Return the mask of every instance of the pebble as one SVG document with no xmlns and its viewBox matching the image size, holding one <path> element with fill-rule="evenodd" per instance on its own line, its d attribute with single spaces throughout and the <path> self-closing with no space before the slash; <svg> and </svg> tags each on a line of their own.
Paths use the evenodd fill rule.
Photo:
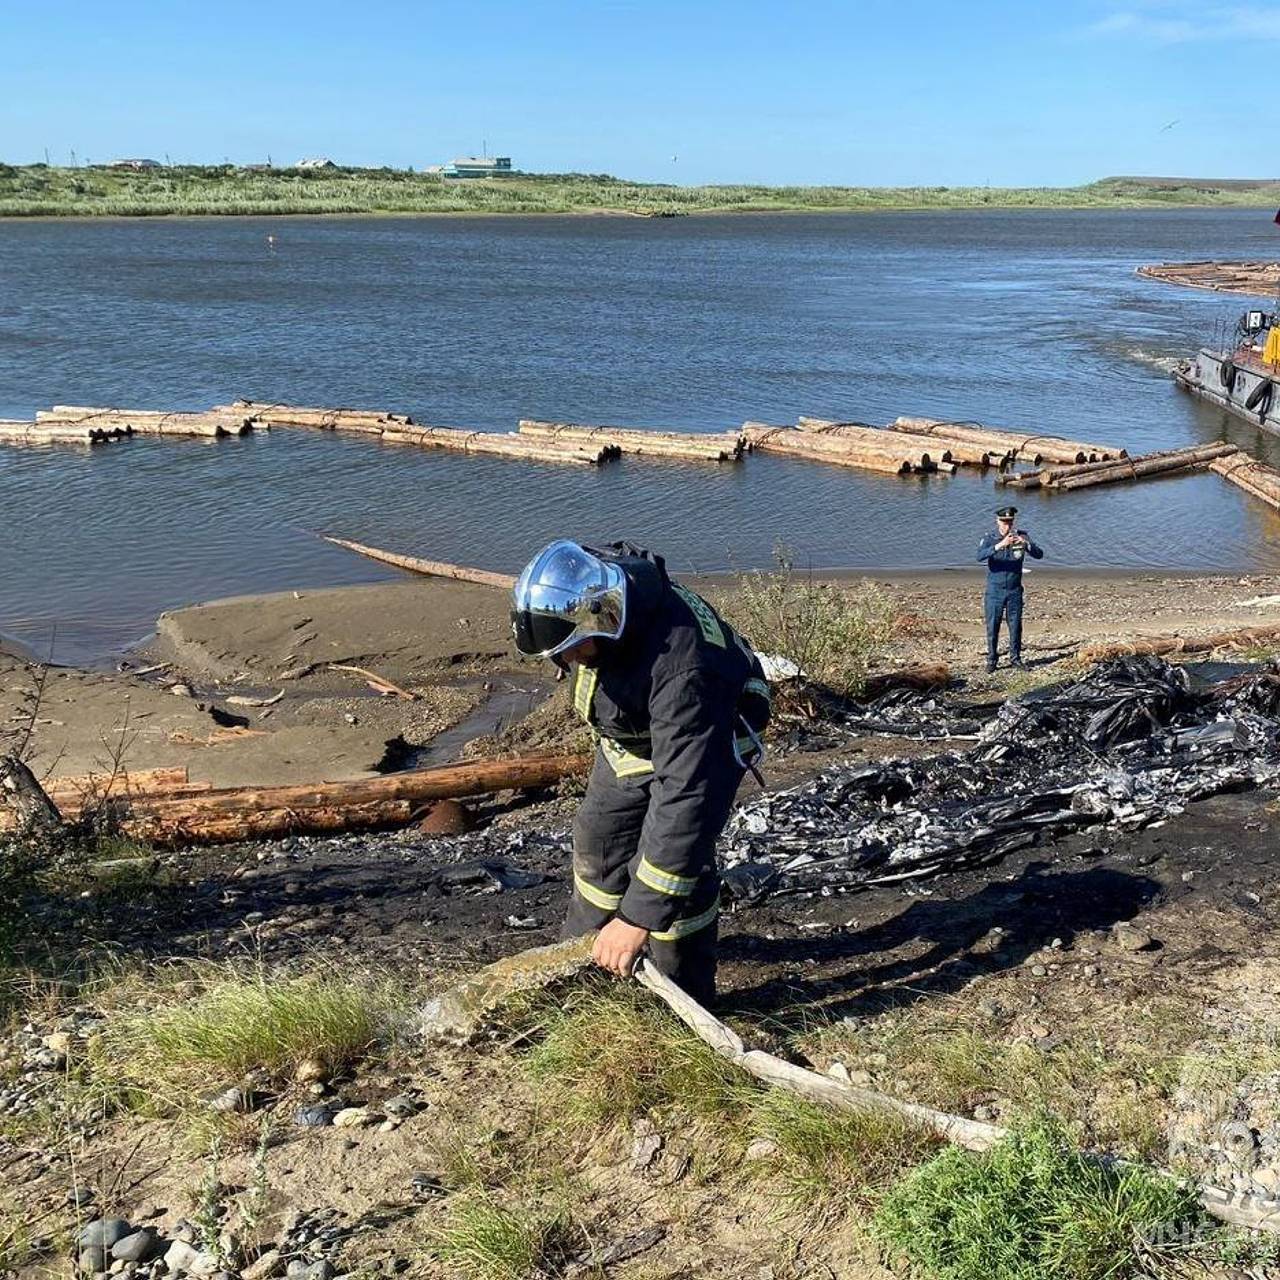
<svg viewBox="0 0 1280 1280">
<path fill-rule="evenodd" d="M 163 1252 L 163 1243 L 158 1234 L 153 1228 L 143 1228 L 116 1241 L 111 1248 L 112 1258 L 122 1263 L 147 1261 Z"/>
<path fill-rule="evenodd" d="M 634 1171 L 642 1172 L 650 1167 L 656 1160 L 664 1144 L 664 1140 L 650 1121 L 642 1118 L 636 1121 L 633 1126 L 634 1139 L 631 1155 L 631 1164 Z"/>
<path fill-rule="evenodd" d="M 1155 941 L 1151 934 L 1129 923 L 1121 923 L 1116 925 L 1113 931 L 1113 937 L 1122 950 L 1133 953 L 1145 950 L 1153 945 Z"/>
<path fill-rule="evenodd" d="M 1032 966 L 1031 971 L 1032 975 L 1036 977 L 1044 977 L 1048 975 L 1048 970 L 1043 964 L 1036 964 Z"/>
<path fill-rule="evenodd" d="M 365 1107 L 358 1106 L 341 1108 L 332 1116 L 332 1123 L 335 1127 L 342 1128 L 357 1127 L 362 1128 L 383 1122 L 384 1116 Z"/>
<path fill-rule="evenodd" d="M 86 1273 L 93 1274 L 105 1272 L 107 1265 L 107 1251 L 100 1244 L 82 1249 L 79 1254 L 78 1265 L 80 1271 Z"/>
<path fill-rule="evenodd" d="M 334 1113 L 331 1107 L 324 1105 L 312 1105 L 302 1107 L 297 1109 L 294 1116 L 294 1123 L 300 1127 L 322 1127 L 330 1125 L 333 1119 Z"/>
<path fill-rule="evenodd" d="M 266 1251 L 252 1263 L 244 1267 L 241 1272 L 242 1280 L 270 1280 L 280 1271 L 282 1260 L 280 1250 L 274 1248 Z"/>
<path fill-rule="evenodd" d="M 102 1218 L 88 1223 L 82 1228 L 77 1237 L 77 1244 L 82 1249 L 97 1247 L 109 1250 L 118 1241 L 131 1234 L 133 1229 L 126 1220 L 118 1218 Z"/>
<path fill-rule="evenodd" d="M 212 1111 L 225 1113 L 238 1112 L 249 1112 L 255 1109 L 256 1099 L 252 1092 L 239 1086 L 233 1086 L 205 1095 L 204 1102 Z"/>
<path fill-rule="evenodd" d="M 191 1244 L 182 1240 L 174 1240 L 169 1246 L 164 1255 L 164 1262 L 171 1273 L 183 1272 L 191 1269 L 192 1265 L 201 1255 L 201 1251 L 197 1249 Z"/>
<path fill-rule="evenodd" d="M 757 1138 L 750 1143 L 746 1150 L 746 1159 L 752 1161 L 768 1159 L 776 1155 L 779 1149 L 777 1144 L 768 1138 Z"/>
<path fill-rule="evenodd" d="M 422 1108 L 422 1104 L 409 1094 L 400 1094 L 388 1099 L 382 1103 L 382 1109 L 388 1116 L 403 1119 L 416 1115 Z"/>
</svg>

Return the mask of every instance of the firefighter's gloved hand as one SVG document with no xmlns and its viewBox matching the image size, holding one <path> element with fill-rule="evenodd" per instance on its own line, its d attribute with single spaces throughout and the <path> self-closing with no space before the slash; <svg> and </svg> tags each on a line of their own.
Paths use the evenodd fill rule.
<svg viewBox="0 0 1280 1280">
<path fill-rule="evenodd" d="M 630 977 L 638 958 L 646 946 L 649 938 L 649 931 L 615 917 L 599 931 L 592 949 L 592 959 L 600 967 L 620 977 Z"/>
</svg>

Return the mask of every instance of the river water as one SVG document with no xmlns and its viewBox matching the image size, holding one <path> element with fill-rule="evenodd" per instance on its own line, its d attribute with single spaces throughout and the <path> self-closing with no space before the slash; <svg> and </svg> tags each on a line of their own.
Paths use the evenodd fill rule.
<svg viewBox="0 0 1280 1280">
<path fill-rule="evenodd" d="M 754 419 L 788 424 L 803 413 L 881 422 L 909 412 L 1118 443 L 1135 452 L 1228 438 L 1278 463 L 1280 444 L 1175 390 L 1167 370 L 1249 303 L 1136 279 L 1135 266 L 1163 259 L 1271 256 L 1277 233 L 1262 210 L 1026 211 L 734 216 L 657 220 L 581 217 L 0 222 L 0 417 L 25 417 L 51 403 L 194 409 L 237 398 L 408 410 L 420 422 L 508 430 L 522 417 L 713 430 Z M 991 476 L 893 478 L 756 455 L 734 467 L 625 460 L 596 472 L 387 446 L 367 437 L 280 430 L 223 442 L 137 440 L 98 449 L 0 447 L 0 632 L 17 638 L 66 660 L 98 659 L 146 635 L 159 610 L 229 594 L 380 580 L 394 573 L 327 546 L 314 535 L 325 531 L 409 553 L 510 570 L 552 536 L 628 537 L 663 551 L 678 570 L 766 566 L 779 542 L 816 567 L 932 568 L 968 564 L 1000 494 Z M 1022 518 L 1057 566 L 1240 569 L 1280 567 L 1280 519 L 1212 474 L 1070 493 L 1019 495 Z"/>
</svg>

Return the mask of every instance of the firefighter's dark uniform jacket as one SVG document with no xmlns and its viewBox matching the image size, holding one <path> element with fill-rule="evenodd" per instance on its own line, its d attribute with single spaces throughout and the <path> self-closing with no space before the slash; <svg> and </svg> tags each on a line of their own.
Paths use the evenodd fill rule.
<svg viewBox="0 0 1280 1280">
<path fill-rule="evenodd" d="M 600 642 L 598 665 L 571 667 L 574 708 L 588 721 L 598 742 L 597 758 L 575 828 L 575 903 L 566 926 L 599 927 L 611 914 L 650 931 L 652 941 L 675 943 L 713 925 L 720 896 L 713 849 L 731 808 L 744 769 L 734 752 L 750 748 L 740 716 L 759 731 L 768 717 L 768 687 L 754 651 L 702 599 L 668 578 L 660 558 L 612 555 L 627 577 L 626 627 L 620 640 Z"/>
</svg>

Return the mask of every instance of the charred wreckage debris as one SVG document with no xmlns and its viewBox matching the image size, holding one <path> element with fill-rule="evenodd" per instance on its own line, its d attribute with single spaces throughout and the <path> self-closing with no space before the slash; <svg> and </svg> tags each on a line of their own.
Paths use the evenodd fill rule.
<svg viewBox="0 0 1280 1280">
<path fill-rule="evenodd" d="M 1188 802 L 1217 793 L 1274 783 L 1280 775 L 1280 671 L 1266 666 L 1221 681 L 1207 681 L 1193 669 L 1150 657 L 1127 657 L 1100 664 L 1076 681 L 1036 690 L 1007 702 L 980 732 L 974 748 L 921 759 L 838 766 L 795 788 L 761 796 L 740 807 L 729 822 L 722 851 L 729 894 L 754 901 L 773 894 L 844 892 L 981 865 L 1034 843 L 1043 835 L 1102 825 L 1132 831 L 1178 814 Z"/>
<path fill-rule="evenodd" d="M 1078 679 L 1032 691 L 1006 702 L 983 726 L 969 707 L 953 711 L 934 694 L 895 692 L 890 706 L 868 713 L 877 730 L 916 738 L 977 732 L 974 746 L 925 758 L 837 765 L 799 786 L 758 796 L 737 808 L 722 838 L 720 851 L 727 897 L 744 905 L 777 895 L 841 893 L 979 866 L 1049 837 L 1094 826 L 1133 831 L 1179 814 L 1190 801 L 1227 791 L 1270 785 L 1280 779 L 1280 668 L 1258 665 L 1221 680 L 1209 665 L 1174 666 L 1155 656 L 1129 656 L 1098 664 Z M 465 860 L 439 878 L 443 892 L 498 891 L 521 884 L 506 874 L 529 862 L 550 869 L 569 846 L 568 834 L 491 831 L 433 843 L 441 861 Z M 930 735 L 926 722 L 933 716 L 942 729 Z"/>
</svg>

